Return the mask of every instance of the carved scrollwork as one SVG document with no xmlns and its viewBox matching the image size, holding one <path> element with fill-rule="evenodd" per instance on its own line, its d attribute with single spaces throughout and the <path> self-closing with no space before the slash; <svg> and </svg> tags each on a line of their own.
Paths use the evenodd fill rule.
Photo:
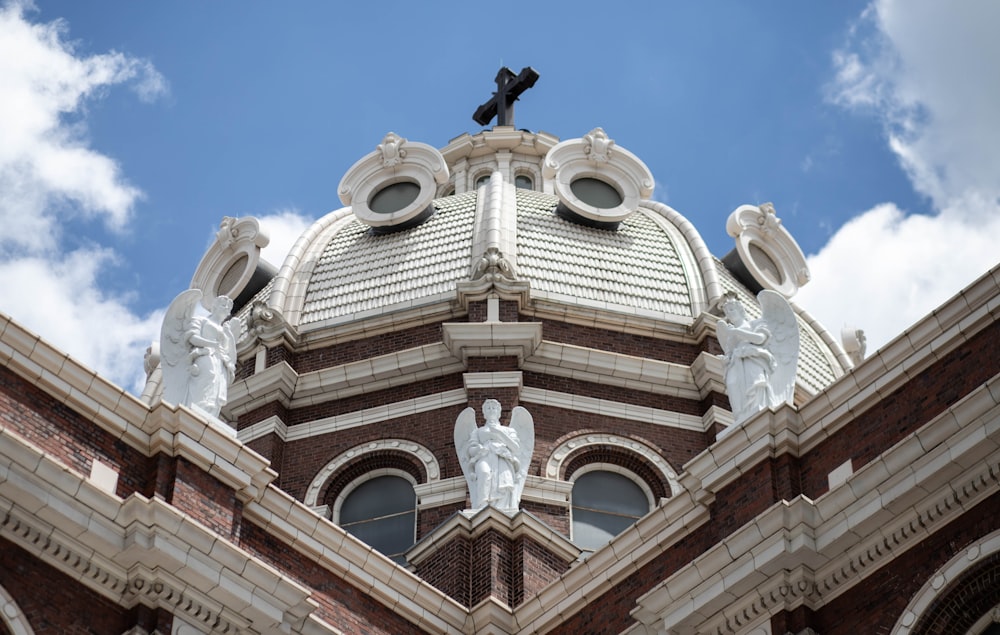
<svg viewBox="0 0 1000 635">
<path fill-rule="evenodd" d="M 489 247 L 478 260 L 472 276 L 472 280 L 478 280 L 488 276 L 493 280 L 505 279 L 510 280 L 515 279 L 515 275 L 511 264 L 501 252 L 495 247 Z"/>
</svg>

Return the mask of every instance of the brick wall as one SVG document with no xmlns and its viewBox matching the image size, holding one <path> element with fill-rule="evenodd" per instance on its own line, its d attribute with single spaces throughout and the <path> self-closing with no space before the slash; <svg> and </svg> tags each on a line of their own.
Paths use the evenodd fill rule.
<svg viewBox="0 0 1000 635">
<path fill-rule="evenodd" d="M 593 327 L 547 320 L 542 320 L 544 340 L 586 347 L 608 352 L 688 365 L 692 364 L 701 351 L 701 346 L 676 342 L 664 339 L 619 332 Z M 529 317 L 522 317 L 527 321 L 537 321 Z"/>
<path fill-rule="evenodd" d="M 238 533 L 242 515 L 242 504 L 238 501 L 234 490 L 224 485 L 214 477 L 182 458 L 177 458 L 176 462 L 173 495 L 168 501 L 179 510 L 190 515 L 216 533 L 231 538 Z"/>
<path fill-rule="evenodd" d="M 11 372 L 5 367 L 0 367 L 0 429 L 5 429 L 28 441 L 81 475 L 89 475 L 94 460 L 99 460 L 119 471 L 117 494 L 123 497 L 137 491 L 149 495 L 150 477 L 150 465 L 146 456 L 83 417 L 67 405 L 60 403 L 49 395 Z"/>
</svg>

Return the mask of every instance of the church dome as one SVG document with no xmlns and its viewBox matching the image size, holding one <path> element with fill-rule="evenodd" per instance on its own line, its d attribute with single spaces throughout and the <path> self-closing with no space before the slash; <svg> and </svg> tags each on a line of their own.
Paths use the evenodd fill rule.
<svg viewBox="0 0 1000 635">
<path fill-rule="evenodd" d="M 755 293 L 761 289 L 734 252 L 723 261 L 712 255 L 695 227 L 675 209 L 651 199 L 653 177 L 638 158 L 616 145 L 598 128 L 583 137 L 559 143 L 552 135 L 497 127 L 489 131 L 458 137 L 440 152 L 389 133 L 375 151 L 358 161 L 341 182 L 341 199 L 348 205 L 319 219 L 300 237 L 275 278 L 255 298 L 306 342 L 370 331 L 372 323 L 403 325 L 462 318 L 471 302 L 490 297 L 517 301 L 520 318 L 554 319 L 695 342 L 717 318 L 717 304 L 724 292 L 737 293 L 752 313 L 757 312 Z M 802 336 L 799 382 L 810 394 L 829 383 L 851 365 L 839 344 L 805 313 L 797 308 Z M 782 276 L 781 267 L 789 267 L 780 254 L 768 259 L 756 242 L 748 252 L 766 260 L 768 275 L 784 282 L 806 274 L 796 270 Z M 395 195 L 402 214 L 372 209 Z M 576 186 L 579 179 L 598 189 L 597 195 Z M 778 223 L 772 209 L 760 220 Z M 601 186 L 611 193 L 610 203 L 602 200 Z M 786 243 L 798 249 L 782 227 Z"/>
</svg>

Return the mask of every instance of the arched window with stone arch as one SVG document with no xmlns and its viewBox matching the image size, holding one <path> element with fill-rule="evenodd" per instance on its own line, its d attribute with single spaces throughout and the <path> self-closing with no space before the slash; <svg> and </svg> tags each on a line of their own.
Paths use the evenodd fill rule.
<svg viewBox="0 0 1000 635">
<path fill-rule="evenodd" d="M 414 490 L 415 483 L 410 473 L 389 468 L 368 472 L 347 485 L 336 499 L 332 510 L 333 519 L 345 530 L 395 561 L 404 564 L 405 560 L 404 554 L 416 541 L 416 496 Z"/>
<path fill-rule="evenodd" d="M 382 439 L 361 444 L 340 454 L 318 471 L 305 493 L 304 502 L 380 552 L 401 563 L 405 560 L 402 554 L 416 541 L 417 521 L 417 498 L 414 487 L 420 484 L 436 481 L 440 478 L 440 468 L 433 454 L 421 444 L 403 439 Z"/>
<path fill-rule="evenodd" d="M 630 526 L 659 503 L 660 499 L 671 496 L 681 490 L 675 472 L 652 444 L 639 440 L 611 434 L 583 432 L 563 439 L 552 452 L 545 466 L 545 476 L 573 483 L 571 495 L 571 538 L 577 546 L 587 551 L 593 551 Z"/>
</svg>

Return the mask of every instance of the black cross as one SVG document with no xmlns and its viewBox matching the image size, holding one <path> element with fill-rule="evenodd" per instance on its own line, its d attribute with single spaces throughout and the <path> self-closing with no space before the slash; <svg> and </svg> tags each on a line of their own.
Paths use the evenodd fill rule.
<svg viewBox="0 0 1000 635">
<path fill-rule="evenodd" d="M 513 104 L 523 92 L 534 85 L 539 77 L 539 73 L 530 67 L 524 67 L 517 76 L 508 67 L 501 67 L 495 79 L 497 90 L 491 99 L 478 107 L 473 116 L 474 121 L 483 126 L 488 125 L 492 118 L 497 117 L 497 125 L 502 126 L 513 125 Z"/>
</svg>

